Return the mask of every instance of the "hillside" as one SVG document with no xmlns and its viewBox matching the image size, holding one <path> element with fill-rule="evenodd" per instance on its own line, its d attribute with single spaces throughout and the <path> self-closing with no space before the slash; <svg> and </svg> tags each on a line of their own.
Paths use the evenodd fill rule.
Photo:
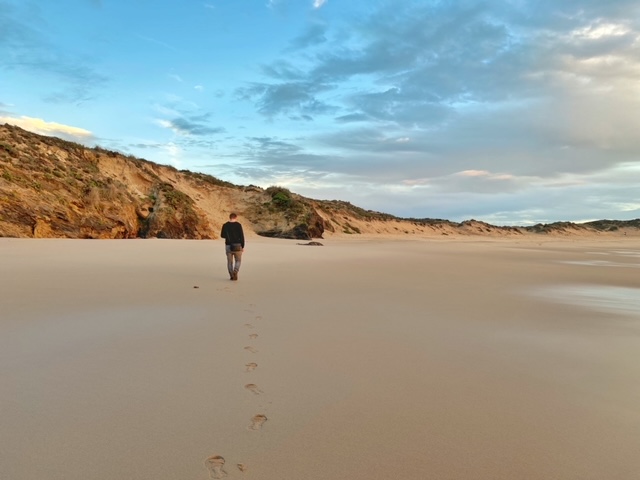
<svg viewBox="0 0 640 480">
<path fill-rule="evenodd" d="M 564 222 L 530 227 L 500 227 L 473 220 L 458 223 L 435 219 L 403 219 L 387 214 L 362 209 L 343 201 L 323 201 L 306 198 L 279 187 L 238 186 L 204 174 L 181 170 L 100 148 L 89 148 L 57 138 L 38 135 L 7 124 L 0 127 L 0 237 L 125 238 L 170 238 L 215 239 L 231 211 L 238 213 L 249 234 L 300 239 L 322 238 L 326 235 L 388 234 L 409 235 L 487 235 L 516 236 L 530 234 L 562 235 L 581 234 L 622 234 L 640 232 L 640 221 L 602 221 L 580 224 Z"/>
</svg>

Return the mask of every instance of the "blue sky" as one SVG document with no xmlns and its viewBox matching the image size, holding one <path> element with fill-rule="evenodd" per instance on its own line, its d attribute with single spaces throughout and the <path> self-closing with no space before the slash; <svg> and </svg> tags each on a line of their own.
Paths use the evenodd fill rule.
<svg viewBox="0 0 640 480">
<path fill-rule="evenodd" d="M 369 0 L 0 0 L 0 123 L 14 123 L 30 130 L 116 150 L 182 169 L 201 171 L 241 185 L 279 185 L 313 198 L 347 200 L 359 206 L 402 216 L 444 218 L 458 221 L 473 218 L 497 224 L 528 224 L 561 220 L 626 219 L 640 218 L 640 2 L 633 0 L 493 0 L 489 1 Z"/>
</svg>

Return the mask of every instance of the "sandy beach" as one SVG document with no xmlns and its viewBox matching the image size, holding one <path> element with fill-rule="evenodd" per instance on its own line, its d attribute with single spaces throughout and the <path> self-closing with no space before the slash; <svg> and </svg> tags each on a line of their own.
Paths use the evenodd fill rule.
<svg viewBox="0 0 640 480">
<path fill-rule="evenodd" d="M 0 479 L 13 480 L 174 480 L 239 479 L 462 480 L 635 480 L 640 473 L 640 238 L 590 239 L 392 238 L 354 238 L 323 239 L 324 247 L 298 246 L 295 241 L 249 238 L 238 283 L 228 280 L 222 241 L 0 239 Z"/>
</svg>

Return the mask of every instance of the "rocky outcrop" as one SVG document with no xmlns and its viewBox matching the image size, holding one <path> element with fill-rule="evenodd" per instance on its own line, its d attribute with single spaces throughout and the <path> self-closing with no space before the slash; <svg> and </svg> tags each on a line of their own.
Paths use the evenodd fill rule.
<svg viewBox="0 0 640 480">
<path fill-rule="evenodd" d="M 310 238 L 322 238 L 325 230 L 325 222 L 323 218 L 319 215 L 317 211 L 313 210 L 309 218 L 308 225 L 308 232 Z"/>
</svg>

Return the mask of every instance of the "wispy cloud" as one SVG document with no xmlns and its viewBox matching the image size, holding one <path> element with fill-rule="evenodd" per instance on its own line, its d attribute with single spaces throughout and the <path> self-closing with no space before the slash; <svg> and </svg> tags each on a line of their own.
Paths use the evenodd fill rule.
<svg viewBox="0 0 640 480">
<path fill-rule="evenodd" d="M 304 33 L 293 39 L 288 50 L 306 49 L 312 46 L 320 45 L 327 42 L 327 25 L 315 23 L 308 27 Z"/>
<path fill-rule="evenodd" d="M 0 1 L 0 55 L 3 59 L 0 70 L 29 72 L 44 78 L 43 85 L 49 85 L 49 92 L 44 94 L 44 99 L 48 101 L 80 104 L 95 97 L 109 80 L 107 76 L 97 71 L 91 61 L 71 55 L 58 47 L 53 39 L 47 37 L 47 20 L 37 15 L 37 10 L 30 10 L 26 13 L 9 3 Z M 29 22 L 23 21 L 22 18 L 30 18 Z M 33 28 L 37 24 L 41 28 Z"/>
<path fill-rule="evenodd" d="M 171 120 L 167 120 L 163 119 L 157 120 L 157 124 L 163 127 L 171 130 L 178 135 L 189 136 L 203 136 L 219 134 L 225 132 L 224 127 L 212 127 L 207 124 L 208 115 L 199 115 L 201 116 L 181 117 L 175 118 Z"/>
<path fill-rule="evenodd" d="M 144 41 L 164 48 L 170 50 L 174 52 L 179 52 L 179 50 L 173 46 L 161 40 L 156 39 L 154 38 L 139 34 L 136 34 L 137 37 Z"/>
<path fill-rule="evenodd" d="M 327 0 L 314 0 L 313 5 L 314 8 L 317 9 L 321 8 L 322 6 L 326 4 Z"/>
<path fill-rule="evenodd" d="M 304 116 L 310 116 L 335 112 L 335 107 L 318 99 L 316 94 L 331 88 L 321 83 L 307 82 L 287 82 L 289 83 L 276 84 L 256 83 L 250 86 L 238 89 L 236 93 L 240 98 L 252 100 L 256 100 L 259 113 L 271 117 L 284 113 L 294 112 Z"/>
</svg>

